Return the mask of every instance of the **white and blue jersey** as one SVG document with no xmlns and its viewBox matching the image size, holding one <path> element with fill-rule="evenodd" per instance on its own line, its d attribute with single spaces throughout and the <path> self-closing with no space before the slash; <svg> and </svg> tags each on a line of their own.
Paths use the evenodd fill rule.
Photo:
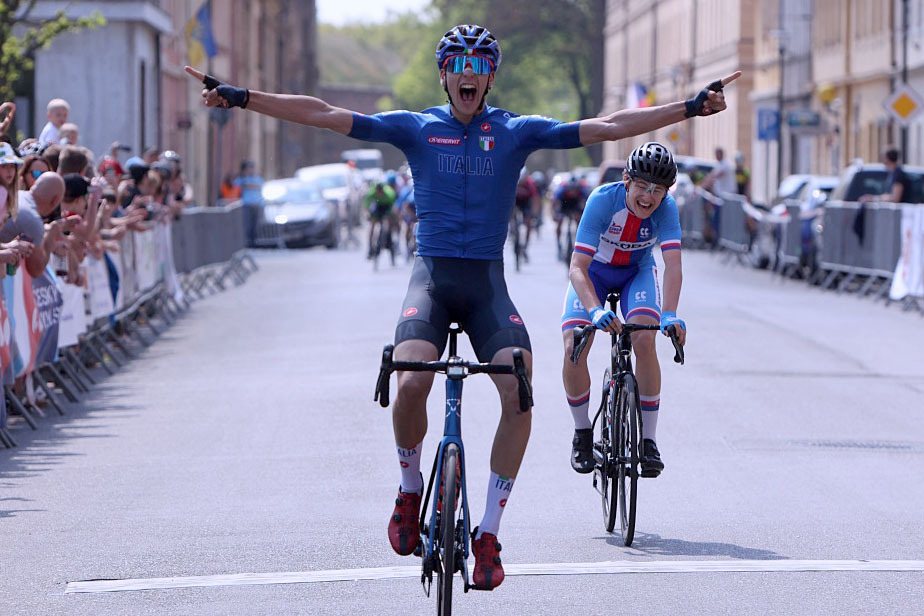
<svg viewBox="0 0 924 616">
<path fill-rule="evenodd" d="M 466 126 L 452 116 L 448 104 L 421 112 L 395 111 L 368 116 L 354 113 L 350 136 L 361 140 L 387 142 L 401 149 L 407 158 L 414 180 L 415 198 L 419 223 L 416 235 L 419 255 L 429 257 L 447 257 L 501 261 L 520 171 L 531 152 L 540 149 L 566 149 L 580 147 L 579 122 L 567 123 L 539 116 L 520 116 L 504 110 L 488 106 Z"/>
<path fill-rule="evenodd" d="M 653 252 L 654 246 L 660 246 L 662 252 L 681 249 L 681 230 L 677 205 L 672 196 L 667 195 L 650 217 L 642 219 L 632 214 L 626 203 L 626 188 L 622 182 L 602 185 L 593 191 L 587 201 L 576 235 L 574 250 L 593 257 L 588 273 L 600 302 L 604 303 L 607 293 L 614 291 L 621 292 L 620 308 L 625 320 L 640 314 L 660 319 L 661 298 Z M 573 288 L 569 283 L 562 316 L 562 330 L 592 322 Z"/>
</svg>

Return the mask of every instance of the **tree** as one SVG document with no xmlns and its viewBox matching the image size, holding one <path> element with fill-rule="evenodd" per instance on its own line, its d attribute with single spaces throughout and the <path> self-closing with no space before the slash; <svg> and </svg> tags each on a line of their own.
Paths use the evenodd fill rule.
<svg viewBox="0 0 924 616">
<path fill-rule="evenodd" d="M 517 76 L 531 68 L 540 70 L 539 75 L 546 77 L 538 83 L 568 84 L 577 102 L 576 117 L 561 117 L 560 113 L 550 113 L 563 120 L 597 117 L 603 105 L 604 57 L 604 29 L 606 14 L 606 0 L 506 0 L 502 3 L 491 0 L 433 0 L 434 5 L 448 23 L 478 23 L 489 28 L 500 40 L 503 52 L 504 73 Z M 598 145 L 588 148 L 595 164 L 599 164 L 602 151 Z M 547 91 L 538 93 L 539 97 L 547 95 Z"/>
<path fill-rule="evenodd" d="M 96 10 L 91 17 L 84 17 L 73 19 L 68 18 L 63 11 L 58 11 L 54 18 L 35 25 L 28 18 L 38 0 L 1 0 L 0 5 L 0 102 L 13 100 L 15 93 L 15 86 L 25 73 L 34 67 L 34 55 L 37 50 L 47 48 L 53 39 L 66 32 L 105 25 L 106 21 Z M 25 28 L 21 36 L 14 36 L 14 29 L 17 25 Z"/>
</svg>

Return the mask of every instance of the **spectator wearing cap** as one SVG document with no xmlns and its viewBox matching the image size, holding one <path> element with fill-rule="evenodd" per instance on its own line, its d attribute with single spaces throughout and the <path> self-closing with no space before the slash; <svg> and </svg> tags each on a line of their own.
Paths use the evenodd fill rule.
<svg viewBox="0 0 924 616">
<path fill-rule="evenodd" d="M 121 166 L 117 160 L 110 158 L 103 160 L 99 167 L 99 173 L 113 191 L 117 191 L 122 179 L 124 172 Z"/>
<path fill-rule="evenodd" d="M 42 143 L 58 144 L 61 138 L 60 133 L 61 127 L 67 122 L 70 110 L 70 106 L 66 100 L 59 98 L 55 98 L 48 102 L 46 115 L 48 121 L 41 132 L 38 140 Z"/>
<path fill-rule="evenodd" d="M 886 168 L 887 174 L 885 184 L 886 192 L 879 194 L 867 194 L 859 197 L 859 202 L 868 202 L 872 201 L 902 203 L 914 203 L 917 199 L 913 192 L 912 181 L 904 171 L 899 161 L 900 157 L 898 149 L 893 146 L 889 146 L 882 152 L 881 161 Z"/>
<path fill-rule="evenodd" d="M 0 142 L 0 204 L 3 204 L 4 210 L 3 220 L 16 217 L 18 203 L 18 172 L 23 163 L 22 159 L 18 157 L 10 144 L 5 142 Z"/>
<path fill-rule="evenodd" d="M 168 202 L 167 203 L 175 217 L 187 206 L 193 202 L 193 193 L 191 185 L 187 182 L 183 172 L 181 158 L 177 152 L 171 150 L 167 150 L 161 155 L 161 159 L 171 165 L 172 173 L 170 178 L 167 182 Z"/>
<path fill-rule="evenodd" d="M 50 171 L 50 167 L 45 159 L 35 154 L 30 154 L 25 157 L 20 172 L 20 190 L 28 191 L 32 188 L 36 181 L 42 174 Z"/>
<path fill-rule="evenodd" d="M 119 187 L 118 194 L 119 203 L 122 208 L 128 207 L 141 194 L 140 187 L 150 168 L 140 157 L 131 157 L 126 162 L 126 167 L 128 176 Z"/>
</svg>

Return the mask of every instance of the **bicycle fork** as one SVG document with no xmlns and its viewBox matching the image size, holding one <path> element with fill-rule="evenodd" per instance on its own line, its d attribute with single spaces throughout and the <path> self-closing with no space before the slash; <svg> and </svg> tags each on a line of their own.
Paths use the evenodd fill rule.
<svg viewBox="0 0 924 616">
<path fill-rule="evenodd" d="M 469 590 L 468 560 L 470 548 L 470 521 L 467 494 L 467 483 L 464 448 L 461 438 L 461 411 L 462 377 L 450 375 L 446 382 L 446 401 L 444 425 L 444 435 L 438 447 L 423 506 L 420 526 L 424 541 L 424 551 L 420 554 L 423 559 L 421 581 L 425 595 L 429 597 L 433 573 L 438 566 L 447 567 L 443 574 L 454 575 L 455 563 L 440 562 L 440 516 L 447 515 L 454 519 L 455 512 L 437 508 L 446 449 L 450 444 L 457 446 L 459 454 L 458 461 L 460 472 L 462 521 L 455 524 L 455 534 L 457 545 L 457 553 L 461 554 L 462 574 L 465 593 Z M 436 492 L 428 524 L 424 518 L 435 483 L 437 484 Z"/>
</svg>

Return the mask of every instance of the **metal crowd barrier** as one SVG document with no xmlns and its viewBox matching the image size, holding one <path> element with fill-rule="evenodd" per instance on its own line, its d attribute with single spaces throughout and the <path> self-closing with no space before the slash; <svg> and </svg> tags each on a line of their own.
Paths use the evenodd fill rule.
<svg viewBox="0 0 924 616">
<path fill-rule="evenodd" d="M 826 289 L 855 290 L 864 295 L 874 291 L 878 298 L 887 292 L 901 251 L 901 204 L 865 204 L 837 202 L 827 202 L 825 206 L 823 224 L 821 252 L 819 256 L 819 268 L 814 281 Z"/>
<path fill-rule="evenodd" d="M 802 238 L 802 222 L 801 209 L 797 203 L 788 203 L 786 207 L 787 213 L 787 221 L 781 225 L 781 233 L 780 248 L 778 260 L 778 269 L 782 274 L 787 275 L 800 267 L 804 261 Z"/>
<path fill-rule="evenodd" d="M 153 232 L 125 235 L 119 253 L 111 255 L 118 274 L 120 292 L 112 299 L 109 275 L 97 272 L 107 284 L 90 285 L 83 291 L 72 285 L 59 285 L 59 311 L 63 314 L 65 289 L 78 295 L 79 308 L 69 312 L 82 323 L 78 334 L 72 328 L 66 338 L 60 335 L 65 329 L 56 321 L 51 335 L 53 361 L 36 361 L 37 349 L 29 349 L 35 365 L 14 374 L 31 380 L 59 415 L 66 415 L 66 407 L 59 395 L 76 404 L 98 381 L 101 371 L 111 375 L 136 355 L 135 349 L 147 347 L 189 307 L 192 300 L 224 289 L 227 280 L 240 285 L 256 270 L 256 264 L 246 252 L 241 204 L 232 204 L 225 207 L 190 207 L 166 229 L 158 228 L 159 244 L 152 241 Z M 0 446 L 13 447 L 17 444 L 7 427 L 6 410 L 11 408 L 34 431 L 38 426 L 37 419 L 44 417 L 44 411 L 25 396 L 14 392 L 11 378 L 7 378 L 0 399 Z M 1 300 L 0 321 L 7 322 L 6 300 Z M 3 372 L 13 371 L 10 358 L 4 357 Z"/>
<path fill-rule="evenodd" d="M 747 227 L 745 209 L 746 199 L 740 195 L 723 194 L 718 223 L 718 245 L 741 258 L 749 252 L 750 246 L 750 234 Z"/>
<path fill-rule="evenodd" d="M 684 203 L 679 209 L 680 220 L 683 238 L 686 244 L 695 247 L 701 247 L 705 241 L 705 229 L 706 225 L 704 201 L 701 195 L 693 194 L 686 199 Z"/>
</svg>

